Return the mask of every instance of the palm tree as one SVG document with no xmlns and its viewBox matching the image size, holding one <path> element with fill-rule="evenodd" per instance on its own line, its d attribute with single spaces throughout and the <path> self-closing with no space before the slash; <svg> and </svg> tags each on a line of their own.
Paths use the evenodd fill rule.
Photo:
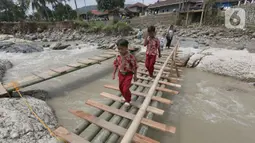
<svg viewBox="0 0 255 143">
<path fill-rule="evenodd" d="M 36 10 L 41 14 L 42 17 L 43 10 L 44 11 L 47 17 L 47 21 L 49 18 L 48 7 L 45 5 L 50 4 L 52 4 L 53 5 L 58 3 L 58 0 L 18 0 L 18 1 L 23 9 L 25 10 L 29 10 L 28 9 L 31 3 L 32 9 L 33 11 Z"/>
<path fill-rule="evenodd" d="M 78 10 L 77 3 L 77 2 L 78 1 L 74 0 L 75 5 L 77 14 L 77 20 L 79 18 L 79 14 L 77 10 Z"/>
</svg>

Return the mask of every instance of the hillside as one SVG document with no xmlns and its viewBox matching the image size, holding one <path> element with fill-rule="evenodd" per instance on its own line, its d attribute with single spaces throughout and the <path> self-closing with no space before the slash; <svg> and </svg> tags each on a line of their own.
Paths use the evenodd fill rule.
<svg viewBox="0 0 255 143">
<path fill-rule="evenodd" d="M 85 8 L 85 6 L 77 9 L 78 12 L 81 13 L 87 13 L 89 11 L 93 10 L 97 10 L 97 5 L 89 5 L 91 6 L 86 6 Z M 125 8 L 126 7 L 132 4 L 125 4 Z"/>
</svg>

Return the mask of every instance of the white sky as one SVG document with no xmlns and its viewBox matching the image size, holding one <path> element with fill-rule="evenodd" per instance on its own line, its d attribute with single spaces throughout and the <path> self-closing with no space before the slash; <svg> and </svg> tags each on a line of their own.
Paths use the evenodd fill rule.
<svg viewBox="0 0 255 143">
<path fill-rule="evenodd" d="M 94 5 L 98 4 L 96 2 L 96 0 L 76 0 L 77 2 L 77 6 L 78 8 L 81 7 L 85 6 L 85 1 L 87 6 L 90 5 Z M 142 4 L 143 0 L 126 0 L 126 4 L 132 4 L 137 2 L 141 2 Z M 144 3 L 148 5 L 149 4 L 151 4 L 157 2 L 157 0 L 144 0 Z M 76 9 L 75 8 L 74 0 L 69 0 L 71 1 L 67 3 L 72 6 L 72 8 Z"/>
</svg>

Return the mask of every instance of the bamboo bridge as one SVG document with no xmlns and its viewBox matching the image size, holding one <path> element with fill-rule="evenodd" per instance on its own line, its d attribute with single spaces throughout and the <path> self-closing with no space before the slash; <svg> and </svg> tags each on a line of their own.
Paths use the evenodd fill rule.
<svg viewBox="0 0 255 143">
<path fill-rule="evenodd" d="M 142 133 L 137 131 L 142 128 L 146 130 L 149 128 L 153 128 L 166 133 L 173 134 L 177 131 L 174 126 L 163 124 L 152 120 L 151 116 L 156 115 L 160 116 L 164 114 L 164 110 L 157 108 L 157 104 L 163 104 L 170 105 L 174 103 L 167 98 L 163 98 L 163 93 L 169 96 L 178 94 L 181 87 L 182 86 L 178 83 L 182 81 L 181 76 L 182 69 L 179 66 L 178 55 L 179 41 L 171 50 L 167 50 L 162 53 L 162 58 L 156 61 L 155 72 L 156 77 L 152 80 L 148 78 L 148 74 L 143 61 L 139 61 L 138 76 L 138 81 L 132 83 L 131 92 L 133 96 L 135 96 L 131 103 L 131 107 L 127 110 L 124 106 L 121 100 L 121 94 L 116 95 L 105 92 L 100 93 L 101 97 L 113 100 L 109 105 L 105 105 L 91 99 L 84 102 L 87 105 L 99 109 L 100 112 L 96 114 L 89 113 L 84 111 L 72 109 L 69 110 L 70 113 L 79 118 L 84 119 L 84 123 L 80 125 L 72 131 L 68 131 L 65 127 L 59 126 L 53 133 L 71 143 L 90 143 L 93 139 L 101 137 L 102 140 L 111 140 L 114 142 L 128 143 L 132 142 L 141 143 L 159 143 L 159 142 L 148 137 L 147 137 Z M 89 59 L 79 60 L 75 63 L 68 64 L 62 67 L 54 68 L 38 73 L 33 73 L 29 76 L 15 82 L 22 88 L 48 80 L 86 67 L 91 66 L 115 57 L 117 53 L 114 51 L 109 51 L 101 55 Z M 11 95 L 9 93 L 15 90 L 12 83 L 0 84 L 0 97 L 7 97 Z M 86 139 L 79 136 L 82 132 L 88 128 L 92 124 L 96 125 L 97 129 L 93 135 Z M 113 85 L 104 85 L 104 87 L 112 90 L 119 91 L 119 88 Z M 99 117 L 105 112 L 111 113 L 108 117 L 104 119 Z M 116 102 L 120 103 L 120 106 L 116 107 L 111 106 Z M 104 135 L 101 130 L 108 132 L 108 136 Z M 109 134 L 113 134 L 117 136 L 109 136 Z M 116 120 L 111 120 L 116 116 Z M 123 124 L 119 123 L 123 120 Z"/>
</svg>

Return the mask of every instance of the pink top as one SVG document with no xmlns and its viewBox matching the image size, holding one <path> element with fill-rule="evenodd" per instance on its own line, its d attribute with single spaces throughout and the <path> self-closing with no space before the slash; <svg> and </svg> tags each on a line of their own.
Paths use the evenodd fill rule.
<svg viewBox="0 0 255 143">
<path fill-rule="evenodd" d="M 114 66 L 118 68 L 120 72 L 124 73 L 131 72 L 135 72 L 137 68 L 138 68 L 137 63 L 135 56 L 133 56 L 133 55 L 129 53 L 124 56 L 118 55 L 115 60 L 114 62 Z"/>
<path fill-rule="evenodd" d="M 160 46 L 160 42 L 158 38 L 150 38 L 146 40 L 145 41 L 144 46 L 147 46 L 147 49 L 146 54 L 149 55 L 157 55 L 158 54 L 158 50 Z"/>
</svg>

